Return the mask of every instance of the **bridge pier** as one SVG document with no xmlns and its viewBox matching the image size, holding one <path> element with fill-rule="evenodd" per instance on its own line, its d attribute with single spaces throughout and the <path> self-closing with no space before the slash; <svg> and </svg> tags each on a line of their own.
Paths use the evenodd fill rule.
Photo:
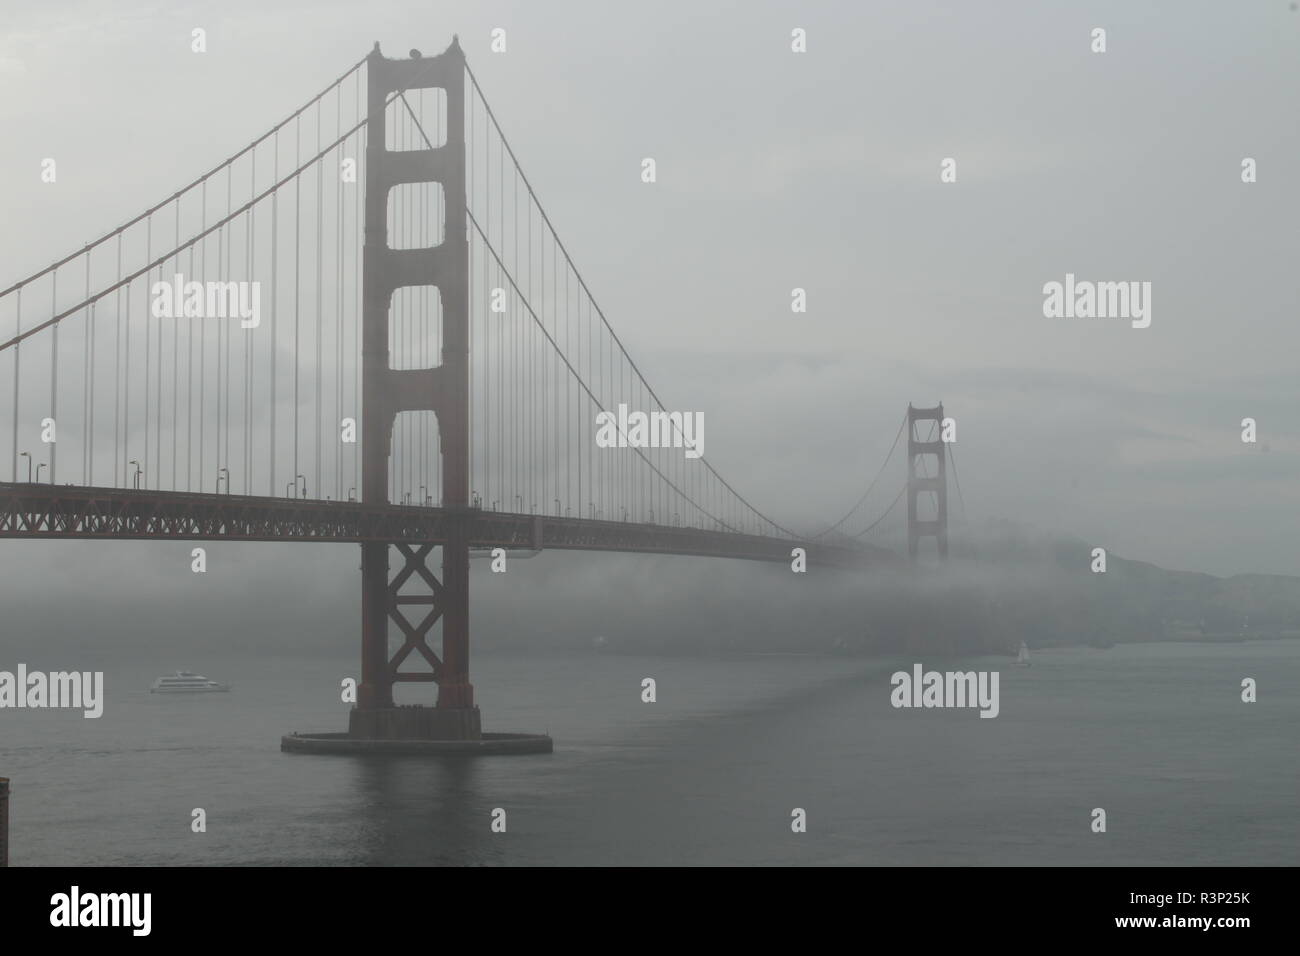
<svg viewBox="0 0 1300 956">
<path fill-rule="evenodd" d="M 371 543 L 362 544 L 362 676 L 347 732 L 283 736 L 280 749 L 291 752 L 329 754 L 477 755 L 550 753 L 554 743 L 547 735 L 484 733 L 468 672 L 468 537 L 464 519 L 456 521 L 442 549 L 443 564 L 441 581 L 426 564 L 434 545 Z M 435 683 L 438 687 L 436 706 L 397 705 L 392 688 L 398 683 Z M 401 648 L 389 656 L 390 622 L 397 625 L 404 638 Z M 441 658 L 427 640 L 438 623 L 442 626 L 442 653 Z M 394 546 L 404 559 L 403 567 L 390 579 L 390 550 Z M 401 670 L 403 663 L 414 655 L 428 663 L 428 670 Z M 416 594 L 404 589 L 410 582 L 422 582 L 426 587 Z M 423 610 L 411 616 L 411 608 Z"/>
<path fill-rule="evenodd" d="M 388 656 L 387 646 L 389 547 L 386 543 L 363 543 L 361 547 L 362 603 L 362 676 L 358 691 L 358 706 L 365 709 L 391 708 L 393 704 L 391 681 L 387 680 Z"/>
<path fill-rule="evenodd" d="M 454 520 L 442 551 L 442 580 L 435 576 L 426 561 L 434 545 L 395 545 L 405 564 L 390 581 L 389 544 L 373 543 L 362 544 L 362 674 L 357 703 L 350 716 L 349 735 L 356 738 L 481 740 L 481 719 L 468 675 L 468 597 L 469 551 L 464 520 Z M 436 707 L 396 706 L 393 691 L 394 683 L 437 683 L 438 693 Z M 388 644 L 390 621 L 398 626 L 405 640 L 390 658 Z M 427 662 L 428 670 L 404 671 L 400 667 L 413 654 Z M 441 658 L 427 640 L 438 623 L 442 626 L 442 654 Z M 422 582 L 426 587 L 420 594 L 402 590 L 411 582 Z"/>
<path fill-rule="evenodd" d="M 381 740 L 478 741 L 482 739 L 480 714 L 478 708 L 455 708 L 417 706 L 377 709 L 354 708 L 350 713 L 348 736 L 353 739 Z"/>
<path fill-rule="evenodd" d="M 463 516 L 452 522 L 449 539 L 443 547 L 443 587 L 441 596 L 443 601 L 443 672 L 440 676 L 437 707 L 446 710 L 473 710 L 473 724 L 478 725 L 478 710 L 474 703 L 474 691 L 469 679 L 469 575 L 470 567 L 468 530 Z"/>
<path fill-rule="evenodd" d="M 358 691 L 358 708 L 368 711 L 394 707 L 393 683 L 430 681 L 438 684 L 437 707 L 444 709 L 474 709 L 473 687 L 469 680 L 468 576 L 469 560 L 467 537 L 463 521 L 454 521 L 450 538 L 443 546 L 443 576 L 441 582 L 426 565 L 427 556 L 434 546 L 395 545 L 406 561 L 396 578 L 389 579 L 389 545 L 382 542 L 362 544 L 362 676 Z M 393 658 L 388 655 L 389 620 L 399 626 L 406 640 Z M 400 672 L 400 665 L 415 651 L 431 666 L 428 672 Z M 428 633 L 441 621 L 443 655 L 441 660 L 427 641 Z M 427 584 L 427 594 L 403 593 L 402 588 L 413 579 Z M 413 622 L 405 610 L 427 606 L 428 611 Z"/>
<path fill-rule="evenodd" d="M 383 58 L 377 44 L 367 60 L 367 131 L 362 306 L 362 501 L 386 504 L 395 416 L 404 411 L 433 411 L 437 419 L 442 457 L 442 506 L 453 513 L 442 543 L 441 580 L 425 563 L 435 544 L 395 544 L 406 563 L 390 581 L 388 542 L 362 544 L 362 677 L 347 733 L 282 737 L 282 749 L 315 752 L 504 753 L 551 752 L 553 742 L 545 735 L 483 734 L 469 674 L 469 267 L 465 162 L 465 59 L 456 40 L 436 57 L 400 60 Z M 420 285 L 436 286 L 442 307 L 442 363 L 429 369 L 392 369 L 389 314 L 395 290 Z M 443 242 L 425 249 L 394 250 L 388 246 L 388 196 L 393 187 L 415 183 L 441 183 L 445 200 Z M 386 148 L 386 111 L 393 94 L 418 89 L 443 89 L 446 94 L 446 136 L 442 146 L 396 152 Z M 437 706 L 395 706 L 392 687 L 397 682 L 437 683 Z M 390 620 L 404 635 L 403 646 L 390 658 L 387 650 Z M 400 666 L 414 653 L 428 664 L 428 670 L 404 671 Z M 441 622 L 442 657 L 429 645 L 427 636 Z M 413 580 L 425 583 L 428 593 L 403 593 L 404 585 Z M 427 608 L 416 623 L 407 614 L 408 608 Z"/>
</svg>

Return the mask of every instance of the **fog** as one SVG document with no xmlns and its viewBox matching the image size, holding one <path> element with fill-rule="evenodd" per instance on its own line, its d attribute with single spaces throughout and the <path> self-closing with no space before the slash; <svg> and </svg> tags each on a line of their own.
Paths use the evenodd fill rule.
<svg viewBox="0 0 1300 956">
<path fill-rule="evenodd" d="M 858 498 L 883 458 L 907 403 L 944 405 L 957 422 L 962 501 L 973 547 L 990 520 L 1011 519 L 1047 542 L 1063 537 L 1135 560 L 1208 574 L 1300 574 L 1300 497 L 1295 272 L 1297 28 L 1287 4 L 1097 3 L 1086 11 L 1036 4 L 718 4 L 342 3 L 51 3 L 7 11 L 0 43 L 0 113 L 9 146 L 0 157 L 0 254 L 9 282 L 38 269 L 166 195 L 273 124 L 380 41 L 388 55 L 441 50 L 456 33 L 557 228 L 611 322 L 669 407 L 703 411 L 709 422 L 709 459 L 750 500 L 782 523 L 809 528 L 831 523 Z M 0 542 L 4 641 L 150 647 L 158 642 L 354 646 L 359 608 L 356 546 L 211 544 L 207 574 L 190 573 L 189 543 Z M 552 554 L 513 563 L 507 576 L 474 571 L 475 642 L 587 642 L 598 633 L 642 647 L 696 642 L 695 633 L 772 648 L 859 638 L 922 585 L 918 580 L 703 559 Z M 1153 283 L 1153 324 L 1139 331 L 1120 319 L 1044 319 L 1041 286 L 1066 275 Z M 1020 569 L 996 587 L 1063 589 L 1057 578 Z M 642 156 L 657 158 L 659 181 L 649 188 L 636 176 Z M 39 184 L 39 161 L 58 157 L 58 186 Z M 1106 26 L 1109 51 L 1091 54 L 1088 32 Z M 491 28 L 508 30 L 508 53 L 488 51 Z M 958 182 L 939 184 L 939 162 L 956 157 Z M 208 30 L 209 53 L 189 52 L 193 27 Z M 807 289 L 808 313 L 790 313 L 790 289 Z M 791 28 L 807 29 L 808 53 L 790 53 Z M 1260 442 L 1243 445 L 1240 421 L 1257 419 Z M 1242 184 L 1240 161 L 1256 158 L 1260 181 Z M 971 573 L 971 593 L 992 589 L 987 569 Z"/>
</svg>

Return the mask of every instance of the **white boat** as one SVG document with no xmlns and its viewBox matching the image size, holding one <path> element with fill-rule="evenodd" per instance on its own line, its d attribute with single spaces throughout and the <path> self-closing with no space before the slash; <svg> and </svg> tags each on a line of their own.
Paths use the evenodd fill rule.
<svg viewBox="0 0 1300 956">
<path fill-rule="evenodd" d="M 161 677 L 155 680 L 151 686 L 151 693 L 190 693 L 225 692 L 230 690 L 230 685 L 211 680 L 201 675 L 184 671 L 178 671 L 174 675 Z"/>
<path fill-rule="evenodd" d="M 1017 666 L 1030 666 L 1029 653 L 1026 643 L 1023 640 L 1020 645 L 1016 661 Z"/>
</svg>

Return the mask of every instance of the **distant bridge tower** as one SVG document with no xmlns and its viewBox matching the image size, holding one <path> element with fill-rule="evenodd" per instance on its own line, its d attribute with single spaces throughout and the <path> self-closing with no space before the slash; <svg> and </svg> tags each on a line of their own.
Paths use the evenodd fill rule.
<svg viewBox="0 0 1300 956">
<path fill-rule="evenodd" d="M 465 58 L 456 40 L 438 56 L 400 60 L 384 58 L 376 45 L 368 60 L 368 93 L 362 331 L 362 500 L 371 505 L 386 503 L 395 416 L 404 411 L 434 411 L 441 441 L 443 507 L 449 510 L 447 540 L 442 546 L 441 580 L 424 563 L 433 546 L 398 546 L 405 560 L 404 568 L 390 583 L 388 542 L 362 544 L 362 676 L 349 734 L 367 738 L 408 737 L 479 739 L 480 720 L 468 674 L 469 554 L 467 520 L 469 516 L 469 326 L 464 99 Z M 402 287 L 436 285 L 441 303 L 443 344 L 440 366 L 396 371 L 390 366 L 389 313 L 394 292 Z M 388 205 L 390 189 L 412 183 L 440 183 L 445 201 L 444 241 L 429 248 L 393 249 L 388 246 Z M 441 88 L 446 93 L 446 136 L 443 146 L 393 152 L 386 148 L 386 107 L 393 92 Z M 394 707 L 392 687 L 398 681 L 435 682 L 438 686 L 437 707 Z M 388 649 L 389 619 L 399 626 L 406 640 L 390 660 Z M 398 671 L 414 651 L 430 665 L 431 671 Z M 401 595 L 402 584 L 421 579 L 433 594 Z M 440 659 L 425 637 L 439 621 L 443 630 Z M 417 611 L 413 624 L 403 611 Z"/>
<path fill-rule="evenodd" d="M 948 554 L 946 470 L 946 447 L 942 437 L 944 415 L 942 403 L 933 408 L 917 408 L 908 403 L 908 543 L 910 560 L 916 562 L 919 539 L 923 537 L 935 537 L 940 559 L 946 559 Z M 919 520 L 917 516 L 919 495 L 932 492 L 936 497 L 937 511 L 933 519 Z M 920 438 L 916 425 L 934 421 L 935 439 L 931 441 Z M 928 456 L 934 456 L 937 464 L 933 475 L 923 460 Z"/>
</svg>

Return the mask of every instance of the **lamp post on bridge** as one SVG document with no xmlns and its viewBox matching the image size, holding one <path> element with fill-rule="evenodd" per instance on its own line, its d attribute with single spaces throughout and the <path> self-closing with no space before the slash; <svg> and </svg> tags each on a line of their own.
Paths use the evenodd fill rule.
<svg viewBox="0 0 1300 956">
<path fill-rule="evenodd" d="M 227 493 L 229 494 L 230 489 L 229 480 L 229 470 L 223 467 L 218 469 L 216 482 L 215 493 L 220 494 L 220 487 L 223 476 L 224 477 L 227 485 Z"/>
<path fill-rule="evenodd" d="M 24 451 L 20 453 L 19 457 L 23 457 L 27 458 L 27 483 L 32 483 L 32 459 L 29 452 Z"/>
<path fill-rule="evenodd" d="M 298 474 L 295 480 L 301 480 L 302 484 L 302 491 L 301 498 L 307 498 L 307 480 L 304 475 Z M 296 481 L 295 482 L 295 491 L 296 489 Z"/>
<path fill-rule="evenodd" d="M 128 463 L 135 466 L 134 481 L 134 487 L 137 491 L 140 487 L 140 481 L 142 473 L 142 469 L 139 462 L 136 460 L 132 460 Z M 39 475 L 39 468 L 38 470 L 38 477 Z"/>
<path fill-rule="evenodd" d="M 46 463 L 38 463 L 36 471 L 36 482 L 39 483 L 40 481 L 40 469 L 46 467 Z"/>
</svg>

